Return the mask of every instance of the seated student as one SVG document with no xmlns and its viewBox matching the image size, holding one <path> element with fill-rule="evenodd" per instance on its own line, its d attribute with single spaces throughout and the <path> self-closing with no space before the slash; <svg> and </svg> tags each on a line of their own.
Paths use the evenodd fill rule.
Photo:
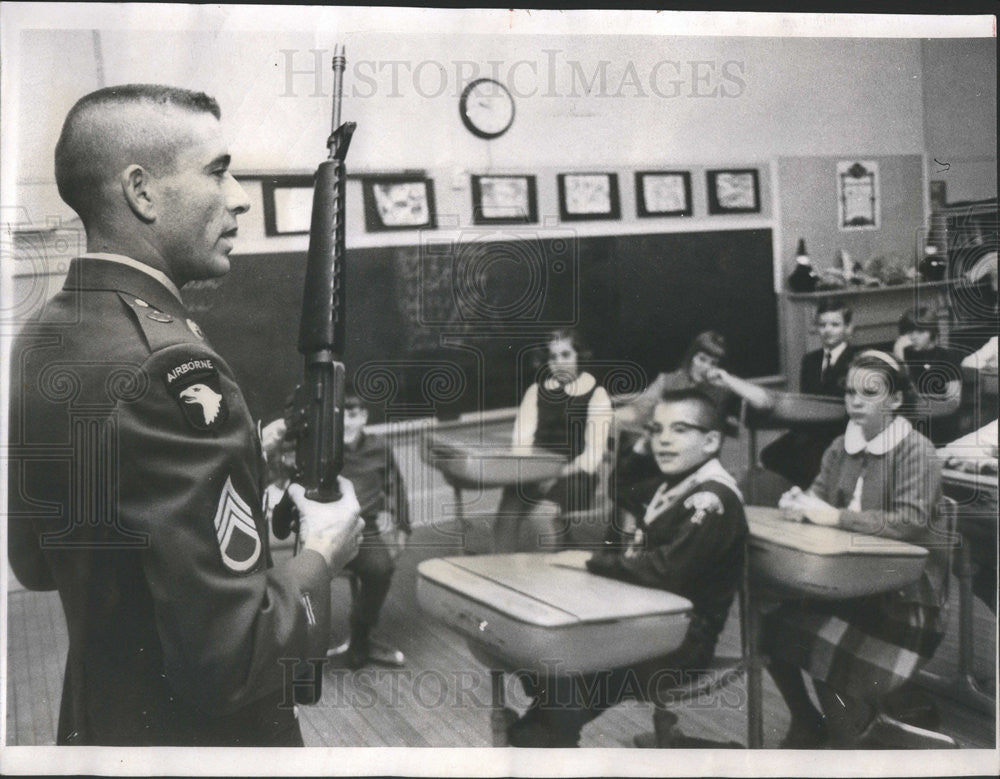
<svg viewBox="0 0 1000 779">
<path fill-rule="evenodd" d="M 542 681 L 522 677 L 530 694 L 538 696 L 526 715 L 508 728 L 509 742 L 515 746 L 576 746 L 582 726 L 625 697 L 638 694 L 656 703 L 663 700 L 662 687 L 675 686 L 686 677 L 708 667 L 742 575 L 747 527 L 740 493 L 733 478 L 716 459 L 722 445 L 724 420 L 716 403 L 697 388 L 665 393 L 654 407 L 648 435 L 660 476 L 633 485 L 619 495 L 622 522 L 611 531 L 614 544 L 594 554 L 586 565 L 591 572 L 647 586 L 661 588 L 690 599 L 694 605 L 690 626 L 682 645 L 672 653 L 637 665 L 583 678 L 566 676 Z M 657 708 L 653 716 L 660 746 L 667 746 L 673 717 L 666 709 Z"/>
<path fill-rule="evenodd" d="M 544 545 L 557 545 L 565 535 L 554 512 L 579 511 L 590 507 L 597 485 L 611 429 L 612 413 L 609 395 L 590 373 L 580 369 L 580 362 L 590 358 L 590 353 L 577 332 L 570 330 L 556 330 L 550 334 L 547 346 L 547 360 L 538 380 L 528 388 L 518 409 L 512 438 L 514 446 L 535 446 L 568 456 L 569 460 L 559 477 L 542 483 L 511 485 L 504 490 L 493 528 L 494 552 L 532 551 Z M 531 538 L 522 540 L 522 523 L 530 524 Z"/>
<path fill-rule="evenodd" d="M 395 559 L 404 547 L 411 532 L 406 494 L 402 478 L 391 448 L 383 438 L 364 432 L 370 413 L 359 396 L 348 390 L 344 402 L 344 462 L 341 475 L 353 483 L 365 522 L 362 541 L 357 556 L 344 568 L 357 576 L 359 587 L 351 608 L 350 623 L 350 642 L 343 656 L 344 663 L 351 668 L 361 667 L 372 655 L 371 633 L 377 622 L 395 570 Z M 400 653 L 390 649 L 386 654 L 391 657 Z"/>
<path fill-rule="evenodd" d="M 960 405 L 962 390 L 962 376 L 958 356 L 951 350 L 937 344 L 939 330 L 935 312 L 928 307 L 921 307 L 903 315 L 900 320 L 899 329 L 906 342 L 901 349 L 909 381 L 921 404 L 918 415 L 928 408 L 935 419 L 917 417 L 913 420 L 921 431 L 937 444 L 943 443 L 956 437 L 957 431 L 954 419 L 950 418 Z M 897 341 L 896 348 L 901 346 Z"/>
<path fill-rule="evenodd" d="M 653 409 L 664 392 L 698 388 L 718 406 L 722 414 L 738 413 L 738 399 L 744 400 L 756 409 L 763 410 L 771 407 L 772 399 L 765 389 L 731 374 L 723 368 L 727 354 L 725 336 L 713 331 L 705 331 L 696 336 L 689 346 L 678 369 L 668 373 L 660 373 L 639 397 L 615 410 L 615 428 L 626 432 L 622 437 L 615 478 L 619 488 L 635 480 L 656 476 L 659 470 L 649 452 L 647 439 L 627 432 L 641 430 L 651 419 Z"/>
<path fill-rule="evenodd" d="M 816 308 L 815 322 L 822 344 L 822 348 L 806 353 L 801 360 L 799 390 L 803 395 L 842 396 L 844 379 L 854 351 L 848 342 L 852 329 L 852 311 L 842 299 L 823 299 Z M 760 456 L 761 462 L 766 469 L 779 474 L 796 486 L 807 487 L 818 473 L 821 459 L 828 446 L 842 432 L 842 423 L 789 431 L 763 449 Z"/>
<path fill-rule="evenodd" d="M 903 684 L 934 652 L 943 635 L 948 550 L 946 534 L 933 520 L 941 495 L 941 470 L 932 444 L 897 413 L 909 385 L 903 367 L 888 353 L 871 350 L 856 355 L 848 371 L 844 402 L 849 418 L 845 433 L 826 450 L 820 472 L 807 493 L 794 486 L 781 500 L 786 518 L 925 545 L 930 554 L 921 579 L 906 588 L 843 601 L 787 601 L 765 616 L 761 633 L 771 673 L 791 712 L 791 726 L 781 745 L 786 748 L 815 748 L 829 741 L 835 746 L 878 746 L 877 699 Z M 811 677 L 823 714 L 814 709 L 801 672 Z"/>
</svg>

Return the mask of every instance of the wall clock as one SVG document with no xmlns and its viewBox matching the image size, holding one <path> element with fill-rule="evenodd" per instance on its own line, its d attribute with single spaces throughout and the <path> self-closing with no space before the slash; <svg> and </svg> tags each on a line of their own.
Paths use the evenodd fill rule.
<svg viewBox="0 0 1000 779">
<path fill-rule="evenodd" d="M 488 139 L 499 137 L 512 125 L 515 112 L 514 102 L 511 93 L 504 85 L 492 79 L 483 78 L 470 82 L 461 94 L 459 107 L 461 119 L 469 131 L 481 138 Z"/>
</svg>

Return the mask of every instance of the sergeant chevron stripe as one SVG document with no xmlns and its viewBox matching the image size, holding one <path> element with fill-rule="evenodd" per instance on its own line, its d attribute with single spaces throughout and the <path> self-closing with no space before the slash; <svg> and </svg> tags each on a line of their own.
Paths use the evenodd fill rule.
<svg viewBox="0 0 1000 779">
<path fill-rule="evenodd" d="M 231 482 L 231 478 L 227 477 L 220 498 L 214 521 L 219 545 L 223 560 L 227 567 L 236 572 L 242 572 L 251 569 L 260 558 L 262 543 L 253 518 L 253 513 L 250 507 L 239 495 Z"/>
</svg>

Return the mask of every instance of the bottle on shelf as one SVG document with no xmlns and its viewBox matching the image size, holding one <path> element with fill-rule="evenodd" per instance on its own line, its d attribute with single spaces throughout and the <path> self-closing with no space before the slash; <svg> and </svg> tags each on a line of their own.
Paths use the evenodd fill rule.
<svg viewBox="0 0 1000 779">
<path fill-rule="evenodd" d="M 794 269 L 788 278 L 788 288 L 794 292 L 810 292 L 815 291 L 818 281 L 818 277 L 813 267 L 805 246 L 805 239 L 800 237 L 795 259 L 796 264 Z"/>
<path fill-rule="evenodd" d="M 933 243 L 929 241 L 925 247 L 924 252 L 924 256 L 919 265 L 919 271 L 921 279 L 926 282 L 933 282 L 942 281 L 945 277 L 947 270 L 947 261 L 945 257 L 938 252 L 938 247 Z"/>
</svg>

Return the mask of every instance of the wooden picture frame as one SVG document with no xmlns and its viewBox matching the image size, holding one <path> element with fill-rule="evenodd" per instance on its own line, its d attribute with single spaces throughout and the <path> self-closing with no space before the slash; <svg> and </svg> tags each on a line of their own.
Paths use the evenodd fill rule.
<svg viewBox="0 0 1000 779">
<path fill-rule="evenodd" d="M 706 172 L 709 214 L 716 215 L 761 213 L 759 173 L 758 169 L 734 169 L 710 170 Z"/>
<path fill-rule="evenodd" d="M 366 231 L 371 232 L 426 229 L 433 229 L 436 225 L 436 217 L 433 181 L 421 175 L 400 175 L 396 176 L 368 176 L 362 178 Z"/>
<path fill-rule="evenodd" d="M 314 179 L 312 175 L 287 175 L 260 176 L 265 235 L 269 237 L 275 236 L 308 234 L 310 230 Z"/>
<path fill-rule="evenodd" d="M 500 224 L 532 224 L 538 222 L 536 177 L 531 175 L 506 175 L 472 175 L 471 182 L 473 221 L 475 225 Z"/>
<path fill-rule="evenodd" d="M 638 217 L 681 216 L 693 216 L 691 187 L 691 173 L 686 171 L 640 171 L 635 174 L 637 213 Z"/>
<path fill-rule="evenodd" d="M 620 219 L 620 206 L 617 173 L 565 173 L 557 175 L 560 217 L 561 221 Z"/>
</svg>

